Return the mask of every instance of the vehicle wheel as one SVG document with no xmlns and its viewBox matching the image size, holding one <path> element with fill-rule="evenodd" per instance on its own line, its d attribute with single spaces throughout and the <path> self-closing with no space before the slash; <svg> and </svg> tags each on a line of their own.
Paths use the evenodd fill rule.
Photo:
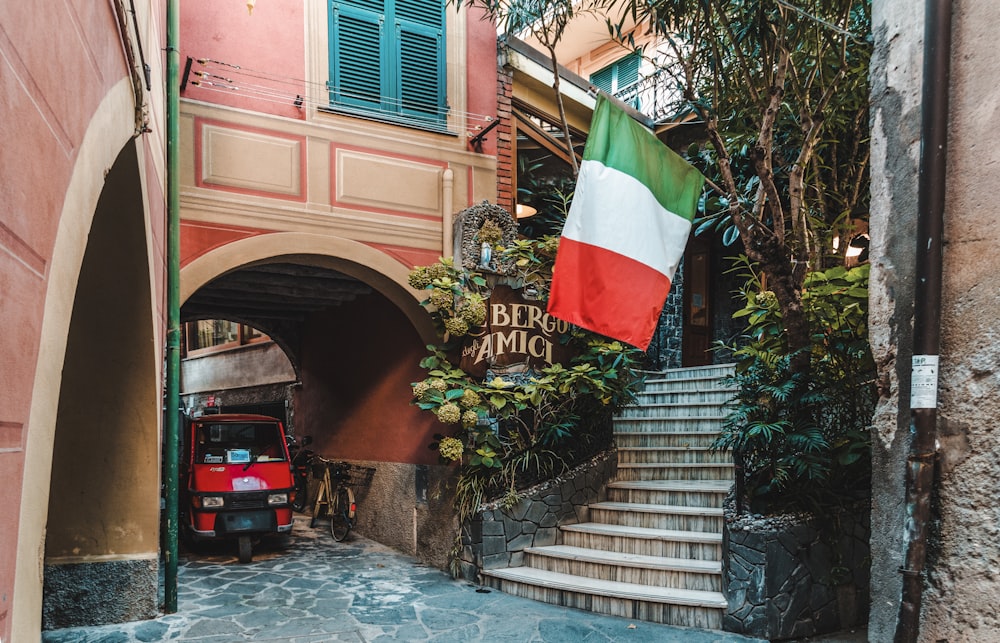
<svg viewBox="0 0 1000 643">
<path fill-rule="evenodd" d="M 240 563 L 248 563 L 252 561 L 252 544 L 250 536 L 240 536 L 238 539 L 238 555 Z"/>
<path fill-rule="evenodd" d="M 339 542 L 344 540 L 350 531 L 353 525 L 353 517 L 351 514 L 351 508 L 353 504 L 353 493 L 348 488 L 339 488 L 336 494 L 336 500 L 332 508 L 330 524 L 331 533 L 335 541 Z"/>
<path fill-rule="evenodd" d="M 295 483 L 295 499 L 291 505 L 293 510 L 300 513 L 304 511 L 307 505 L 308 487 L 308 483 L 307 479 L 297 476 Z"/>
</svg>

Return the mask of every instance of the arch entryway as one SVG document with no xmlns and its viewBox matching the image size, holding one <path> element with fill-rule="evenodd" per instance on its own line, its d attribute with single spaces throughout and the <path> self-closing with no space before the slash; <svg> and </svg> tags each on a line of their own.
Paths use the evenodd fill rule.
<svg viewBox="0 0 1000 643">
<path fill-rule="evenodd" d="M 134 105 L 129 78 L 112 87 L 95 113 L 79 148 L 65 197 L 46 281 L 45 305 L 25 443 L 25 459 L 18 527 L 12 631 L 13 640 L 36 640 L 42 625 L 43 601 L 75 623 L 102 623 L 143 617 L 155 610 L 159 511 L 159 460 L 161 324 L 156 287 L 152 223 L 163 215 L 151 215 L 146 190 L 159 192 L 147 140 L 134 138 Z M 81 601 L 81 590 L 88 590 L 99 602 Z M 43 591 L 43 577 L 56 583 Z"/>
<path fill-rule="evenodd" d="M 436 335 L 429 317 L 419 304 L 418 294 L 407 285 L 408 268 L 387 255 L 365 244 L 337 237 L 295 233 L 267 233 L 233 242 L 208 252 L 184 267 L 181 273 L 182 319 L 219 317 L 249 323 L 267 333 L 285 350 L 298 379 L 292 399 L 296 435 L 311 435 L 314 449 L 326 456 L 375 466 L 378 470 L 371 488 L 363 492 L 359 533 L 443 566 L 453 533 L 443 516 L 451 516 L 447 493 L 435 496 L 427 491 L 450 477 L 450 470 L 438 465 L 436 453 L 427 448 L 441 427 L 429 416 L 411 405 L 411 383 L 425 377 L 418 364 Z"/>
</svg>

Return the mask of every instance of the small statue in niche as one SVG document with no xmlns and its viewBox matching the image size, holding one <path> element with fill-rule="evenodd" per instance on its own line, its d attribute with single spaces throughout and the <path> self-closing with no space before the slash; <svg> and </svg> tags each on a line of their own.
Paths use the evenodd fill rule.
<svg viewBox="0 0 1000 643">
<path fill-rule="evenodd" d="M 494 246 L 502 241 L 503 237 L 503 233 L 500 227 L 491 219 L 485 219 L 478 231 L 476 237 L 481 243 L 480 248 L 479 267 L 487 269 L 495 269 L 496 265 L 492 260 Z"/>
<path fill-rule="evenodd" d="M 456 264 L 468 270 L 476 269 L 485 270 L 499 274 L 506 274 L 511 268 L 504 260 L 499 251 L 511 245 L 517 236 L 517 222 L 505 209 L 484 201 L 456 214 L 454 231 Z M 488 257 L 485 261 L 484 243 L 489 245 Z"/>
</svg>

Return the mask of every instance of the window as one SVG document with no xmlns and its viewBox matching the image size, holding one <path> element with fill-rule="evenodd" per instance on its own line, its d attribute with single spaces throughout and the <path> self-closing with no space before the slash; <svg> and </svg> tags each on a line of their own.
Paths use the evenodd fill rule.
<svg viewBox="0 0 1000 643">
<path fill-rule="evenodd" d="M 637 85 L 639 78 L 639 70 L 641 62 L 641 56 L 637 53 L 627 56 L 591 75 L 590 82 L 602 90 L 613 95 L 634 107 L 638 108 Z"/>
<path fill-rule="evenodd" d="M 185 355 L 193 355 L 231 348 L 247 344 L 270 340 L 269 336 L 250 326 L 226 320 L 202 320 L 184 323 L 182 337 L 183 343 L 182 350 Z"/>
<path fill-rule="evenodd" d="M 443 125 L 446 116 L 444 0 L 331 0 L 329 13 L 330 75 L 328 86 L 331 107 L 383 117 L 396 121 L 415 121 L 419 124 Z"/>
</svg>

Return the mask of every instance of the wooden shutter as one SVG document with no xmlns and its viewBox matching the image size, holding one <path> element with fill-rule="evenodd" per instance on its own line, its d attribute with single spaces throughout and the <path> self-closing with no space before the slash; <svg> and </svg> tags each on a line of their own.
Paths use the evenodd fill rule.
<svg viewBox="0 0 1000 643">
<path fill-rule="evenodd" d="M 608 93 L 613 94 L 638 81 L 641 56 L 637 54 L 631 54 L 591 75 L 589 82 Z"/>
<path fill-rule="evenodd" d="M 395 0 L 395 13 L 398 71 L 396 87 L 402 114 L 442 122 L 446 118 L 445 101 L 444 5 L 442 0 Z"/>
<path fill-rule="evenodd" d="M 357 0 L 348 0 L 341 2 L 333 2 L 330 13 L 330 102 L 335 105 L 349 105 L 378 110 L 384 109 L 381 97 L 388 93 L 389 78 L 385 34 L 385 13 L 381 1 L 361 2 Z"/>
<path fill-rule="evenodd" d="M 639 70 L 641 62 L 641 57 L 637 54 L 632 54 L 620 60 L 616 63 L 617 71 L 617 76 L 616 91 L 624 89 L 638 81 L 639 77 Z"/>
<path fill-rule="evenodd" d="M 613 89 L 614 69 L 614 65 L 611 65 L 591 75 L 590 80 L 591 84 L 608 93 L 612 93 Z"/>
<path fill-rule="evenodd" d="M 330 0 L 330 100 L 333 105 L 357 107 L 382 113 L 397 113 L 426 120 L 444 122 L 446 115 L 444 0 Z"/>
</svg>

